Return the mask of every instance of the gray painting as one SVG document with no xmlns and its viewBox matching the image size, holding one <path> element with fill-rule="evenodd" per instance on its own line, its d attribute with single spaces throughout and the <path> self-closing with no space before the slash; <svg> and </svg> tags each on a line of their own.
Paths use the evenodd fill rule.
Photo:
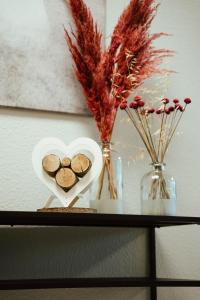
<svg viewBox="0 0 200 300">
<path fill-rule="evenodd" d="M 68 28 L 72 20 L 65 0 L 0 0 L 0 68 L 1 72 L 0 81 L 0 105 L 10 107 L 19 107 L 42 110 L 73 113 L 84 114 L 88 114 L 81 88 L 75 77 L 73 70 L 71 57 L 67 49 L 64 37 L 64 31 L 63 26 Z M 86 3 L 91 9 L 94 16 L 100 26 L 104 31 L 105 17 L 105 0 L 87 0 Z"/>
</svg>

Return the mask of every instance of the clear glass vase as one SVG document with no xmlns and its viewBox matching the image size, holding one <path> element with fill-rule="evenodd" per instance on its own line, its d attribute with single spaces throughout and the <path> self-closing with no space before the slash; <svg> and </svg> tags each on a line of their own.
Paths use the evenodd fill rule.
<svg viewBox="0 0 200 300">
<path fill-rule="evenodd" d="M 152 166 L 152 170 L 146 174 L 144 176 L 141 181 L 141 198 L 142 214 L 147 215 L 167 215 L 172 216 L 176 215 L 176 183 L 173 177 L 168 174 L 165 169 L 165 164 L 158 163 L 154 163 Z"/>
<path fill-rule="evenodd" d="M 122 160 L 120 154 L 115 150 L 113 145 L 109 142 L 102 142 L 101 144 L 103 159 L 103 167 L 100 175 L 98 179 L 94 181 L 90 189 L 90 204 L 91 208 L 96 208 L 98 212 L 102 213 L 121 214 L 123 213 L 123 187 L 122 164 Z"/>
</svg>

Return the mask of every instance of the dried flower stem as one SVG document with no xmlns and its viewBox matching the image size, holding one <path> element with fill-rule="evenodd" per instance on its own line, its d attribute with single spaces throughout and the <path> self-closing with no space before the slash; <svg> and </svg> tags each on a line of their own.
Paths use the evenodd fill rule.
<svg viewBox="0 0 200 300">
<path fill-rule="evenodd" d="M 145 118 L 147 130 L 149 135 L 152 147 L 154 154 L 154 159 L 157 160 L 157 156 L 155 147 L 153 139 L 150 128 L 149 122 L 147 118 L 148 117 L 145 112 Z"/>
<path fill-rule="evenodd" d="M 140 127 L 136 121 L 129 108 L 127 107 L 126 111 L 130 119 L 134 125 L 138 132 L 141 138 L 145 145 L 148 152 L 152 159 L 153 162 L 154 158 L 151 151 L 151 148 L 146 140 L 146 138 L 143 133 Z"/>
<path fill-rule="evenodd" d="M 160 109 L 153 109 L 145 108 L 145 102 L 140 99 L 142 97 L 136 96 L 134 101 L 130 103 L 129 107 L 125 102 L 120 108 L 125 110 L 144 143 L 149 154 L 152 160 L 152 163 L 156 166 L 162 165 L 168 148 L 173 137 L 180 122 L 187 105 L 192 101 L 188 98 L 184 99 L 185 107 L 176 102 L 180 102 L 176 99 L 174 101 L 174 106 L 167 107 L 169 100 L 165 98 L 162 100 L 163 104 Z M 160 175 L 155 178 L 152 184 L 150 192 L 151 199 L 155 199 L 159 196 L 160 199 L 170 199 L 170 194 L 167 189 L 166 181 L 162 173 L 162 168 L 160 168 L 159 173 Z M 151 129 L 149 115 L 152 115 L 154 112 L 157 116 L 161 115 L 161 118 L 159 118 L 159 132 L 158 141 L 154 141 L 153 137 L 153 133 Z"/>
<path fill-rule="evenodd" d="M 165 125 L 164 118 L 166 121 L 166 115 L 164 114 L 162 114 L 161 126 L 159 139 L 158 148 L 158 157 L 159 157 L 162 146 L 163 142 L 162 144 L 163 138 L 163 132 L 166 128 L 166 123 Z M 165 103 L 163 110 L 165 111 L 166 105 Z"/>
<path fill-rule="evenodd" d="M 166 153 L 170 143 L 173 137 L 180 122 L 183 115 L 183 112 L 184 110 L 185 112 L 186 104 L 183 111 L 182 110 L 179 117 L 177 121 L 174 126 L 172 126 L 171 130 L 168 137 L 167 136 L 166 144 L 164 148 L 163 154 L 163 158 L 162 158 L 163 160 Z"/>
<path fill-rule="evenodd" d="M 159 198 L 162 199 L 170 199 L 170 196 L 166 186 L 166 182 L 161 170 L 160 176 L 153 180 L 149 194 L 149 198 L 153 200 L 155 200 Z"/>
<path fill-rule="evenodd" d="M 102 148 L 103 154 L 103 167 L 99 178 L 99 182 L 97 195 L 97 199 L 101 199 L 101 196 L 104 185 L 105 174 L 107 173 L 108 181 L 108 188 L 110 195 L 110 199 L 116 200 L 118 195 L 117 194 L 116 184 L 115 179 L 113 165 L 112 158 L 111 154 L 110 143 L 104 143 L 102 144 L 103 150 Z"/>
</svg>

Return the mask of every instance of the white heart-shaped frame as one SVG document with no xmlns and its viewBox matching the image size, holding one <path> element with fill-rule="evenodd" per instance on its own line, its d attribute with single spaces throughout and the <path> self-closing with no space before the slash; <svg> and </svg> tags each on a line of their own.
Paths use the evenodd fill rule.
<svg viewBox="0 0 200 300">
<path fill-rule="evenodd" d="M 32 162 L 34 170 L 38 177 L 61 202 L 64 207 L 68 207 L 73 200 L 81 193 L 86 191 L 89 187 L 93 180 L 97 178 L 100 174 L 102 167 L 103 163 L 102 158 L 102 153 L 100 148 L 98 144 L 93 140 L 89 138 L 78 138 L 72 142 L 67 146 L 60 140 L 56 138 L 44 138 L 36 145 L 33 151 L 32 156 Z M 88 173 L 70 190 L 66 192 L 56 185 L 55 180 L 48 175 L 43 169 L 42 164 L 42 160 L 46 155 L 51 154 L 56 154 L 61 157 L 67 156 L 71 158 L 79 153 L 86 154 L 92 162 L 92 166 Z"/>
</svg>

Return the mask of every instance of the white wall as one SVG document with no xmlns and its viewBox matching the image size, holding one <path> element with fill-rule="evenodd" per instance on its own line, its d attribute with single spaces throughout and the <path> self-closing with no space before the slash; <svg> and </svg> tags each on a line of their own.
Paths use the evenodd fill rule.
<svg viewBox="0 0 200 300">
<path fill-rule="evenodd" d="M 167 96 L 172 98 L 190 96 L 194 102 L 185 115 L 179 131 L 183 133 L 175 138 L 167 157 L 168 168 L 177 180 L 178 191 L 177 214 L 182 215 L 199 216 L 200 212 L 199 198 L 200 194 L 199 175 L 200 164 L 199 160 L 200 140 L 198 135 L 199 113 L 200 106 L 199 101 L 199 84 L 200 73 L 198 64 L 200 60 L 200 42 L 199 38 L 200 20 L 200 0 L 163 0 L 152 28 L 153 31 L 162 31 L 174 34 L 173 36 L 161 40 L 158 45 L 176 50 L 177 54 L 168 65 L 179 73 L 172 75 Z M 0 123 L 1 149 L 0 154 L 1 176 L 1 194 L 0 209 L 34 210 L 42 205 L 48 196 L 48 192 L 37 179 L 33 173 L 31 165 L 31 152 L 34 145 L 40 138 L 47 136 L 56 136 L 62 138 L 66 143 L 79 136 L 87 135 L 91 137 L 98 138 L 96 130 L 93 125 L 93 120 L 89 118 L 65 115 L 5 109 L 0 110 Z M 158 237 L 158 270 L 160 276 L 200 278 L 199 270 L 200 266 L 200 234 L 198 228 L 192 227 L 173 228 L 159 230 Z M 133 164 L 126 164 L 125 183 L 125 205 L 126 213 L 140 213 L 139 188 L 140 179 L 148 167 L 148 157 L 141 161 L 137 161 Z M 114 140 L 121 143 L 126 148 L 120 147 L 126 157 L 137 155 L 138 150 L 130 146 L 130 141 L 135 144 L 140 142 L 132 127 L 128 129 L 122 121 L 123 116 L 119 115 Z M 200 289 L 171 289 L 167 288 L 159 290 L 160 299 L 186 300 L 190 299 L 195 300 L 200 299 Z M 107 32 L 108 36 L 120 12 L 127 0 L 107 0 Z M 117 292 L 113 290 L 104 292 L 105 299 L 117 299 L 116 294 L 122 298 L 129 299 L 136 299 L 129 290 Z M 6 292 L 1 299 L 5 300 L 18 299 L 31 299 L 30 293 L 26 292 L 20 294 Z M 93 291 L 82 292 L 69 292 L 70 299 L 84 299 L 85 292 L 90 299 L 97 299 Z M 64 299 L 64 292 L 60 291 L 55 292 L 36 292 L 39 298 L 53 299 L 51 295 L 57 295 L 60 299 Z M 147 299 L 141 290 L 137 290 L 141 298 Z"/>
</svg>

